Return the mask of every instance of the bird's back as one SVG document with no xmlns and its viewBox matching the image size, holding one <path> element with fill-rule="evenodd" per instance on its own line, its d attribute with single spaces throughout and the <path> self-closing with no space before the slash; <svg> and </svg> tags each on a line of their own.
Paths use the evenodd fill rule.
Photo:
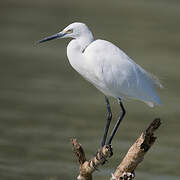
<svg viewBox="0 0 180 180">
<path fill-rule="evenodd" d="M 131 59 L 121 50 L 116 46 L 108 41 L 102 40 L 96 40 L 91 43 L 86 49 L 84 53 L 85 59 L 87 59 L 87 70 L 92 76 L 92 78 L 86 77 L 92 83 L 100 90 L 107 95 L 112 96 L 116 98 L 120 97 L 121 98 L 131 98 L 140 100 L 146 102 L 148 105 L 153 106 L 153 103 L 160 105 L 161 101 L 155 90 L 155 86 L 162 87 L 158 80 L 153 76 L 138 65 Z"/>
</svg>

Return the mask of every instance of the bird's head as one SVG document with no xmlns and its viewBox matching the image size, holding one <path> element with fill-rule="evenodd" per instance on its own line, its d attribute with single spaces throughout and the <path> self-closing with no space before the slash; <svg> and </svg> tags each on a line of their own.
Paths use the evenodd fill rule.
<svg viewBox="0 0 180 180">
<path fill-rule="evenodd" d="M 69 25 L 60 32 L 51 36 L 45 38 L 39 41 L 39 43 L 40 43 L 54 39 L 67 38 L 76 38 L 74 39 L 81 37 L 91 35 L 92 37 L 92 34 L 90 30 L 89 29 L 86 24 L 77 22 L 75 23 L 73 23 Z"/>
</svg>

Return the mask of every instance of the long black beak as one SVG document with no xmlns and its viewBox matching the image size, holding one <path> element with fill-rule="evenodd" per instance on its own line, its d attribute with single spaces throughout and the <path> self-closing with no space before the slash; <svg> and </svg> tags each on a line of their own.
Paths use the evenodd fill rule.
<svg viewBox="0 0 180 180">
<path fill-rule="evenodd" d="M 61 32 L 56 34 L 55 34 L 51 36 L 45 38 L 37 42 L 40 43 L 41 43 L 51 40 L 63 37 L 65 34 Z"/>
</svg>

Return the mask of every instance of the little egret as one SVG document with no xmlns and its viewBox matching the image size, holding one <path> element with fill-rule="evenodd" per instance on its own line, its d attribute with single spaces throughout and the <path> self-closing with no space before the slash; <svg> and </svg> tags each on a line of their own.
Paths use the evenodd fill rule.
<svg viewBox="0 0 180 180">
<path fill-rule="evenodd" d="M 67 56 L 72 67 L 87 80 L 92 83 L 95 87 L 105 94 L 105 98 L 108 112 L 106 125 L 104 130 L 104 134 L 102 139 L 101 146 L 102 148 L 105 144 L 110 145 L 119 125 L 123 118 L 125 114 L 125 110 L 123 106 L 122 100 L 129 98 L 139 100 L 144 102 L 152 108 L 154 104 L 161 105 L 161 101 L 155 90 L 155 86 L 162 87 L 162 86 L 156 77 L 147 72 L 130 58 L 120 49 L 112 43 L 105 40 L 94 40 L 93 34 L 85 24 L 77 22 L 69 25 L 62 31 L 54 35 L 45 38 L 39 41 L 39 44 L 53 39 L 66 38 L 74 38 L 70 42 L 67 47 Z M 106 143 L 107 135 L 112 117 L 111 107 L 107 96 L 111 96 L 117 99 L 121 109 L 121 113 L 111 133 L 109 138 Z"/>
</svg>

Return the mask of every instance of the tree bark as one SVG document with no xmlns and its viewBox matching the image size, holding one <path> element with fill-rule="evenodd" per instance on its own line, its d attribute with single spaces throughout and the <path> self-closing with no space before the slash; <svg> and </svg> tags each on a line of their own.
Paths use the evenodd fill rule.
<svg viewBox="0 0 180 180">
<path fill-rule="evenodd" d="M 135 178 L 135 176 L 134 172 L 139 163 L 143 161 L 144 156 L 154 143 L 156 139 L 154 135 L 154 131 L 160 127 L 161 123 L 159 117 L 152 122 L 149 126 L 140 136 L 136 141 L 130 148 L 120 164 L 118 166 L 110 179 L 111 180 L 130 180 L 134 178 Z M 77 178 L 77 180 L 92 180 L 92 173 L 96 170 L 97 170 L 99 166 L 105 164 L 107 158 L 110 158 L 113 154 L 111 145 L 105 145 L 102 149 L 98 150 L 98 151 L 94 157 L 89 160 L 86 160 L 85 153 L 82 147 L 78 142 L 76 139 L 71 139 L 75 155 L 77 156 L 79 163 L 79 174 Z"/>
</svg>

